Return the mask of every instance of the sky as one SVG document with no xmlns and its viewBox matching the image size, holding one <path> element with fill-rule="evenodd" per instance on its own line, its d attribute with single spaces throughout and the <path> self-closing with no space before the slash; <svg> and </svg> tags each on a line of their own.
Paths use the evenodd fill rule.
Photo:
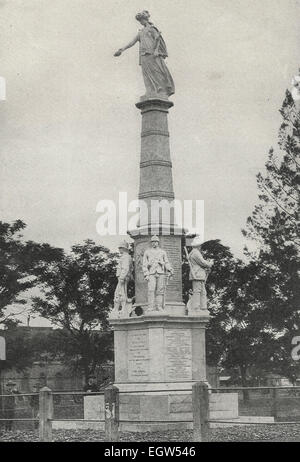
<svg viewBox="0 0 300 462">
<path fill-rule="evenodd" d="M 169 114 L 169 126 L 175 193 L 177 199 L 205 200 L 205 240 L 218 239 L 230 247 L 236 256 L 241 256 L 245 241 L 241 231 L 257 200 L 256 174 L 263 169 L 269 148 L 276 145 L 280 119 L 279 111 L 285 92 L 299 68 L 300 38 L 299 18 L 300 4 L 297 0 L 85 0 L 0 0 L 0 75 L 6 79 L 7 92 L 6 101 L 0 101 L 0 220 L 9 221 L 21 218 L 27 225 L 25 238 L 69 249 L 71 245 L 90 238 L 115 250 L 120 236 L 99 236 L 95 230 L 98 217 L 96 207 L 99 200 L 108 199 L 117 201 L 120 190 L 128 193 L 128 200 L 136 199 L 138 193 L 141 116 L 135 105 L 144 91 L 141 71 L 138 65 L 138 46 L 128 50 L 119 58 L 114 58 L 113 53 L 132 39 L 140 27 L 135 18 L 136 12 L 146 9 L 150 11 L 152 21 L 163 34 L 169 53 L 167 64 L 176 84 L 176 94 L 170 98 L 175 103 Z"/>
</svg>

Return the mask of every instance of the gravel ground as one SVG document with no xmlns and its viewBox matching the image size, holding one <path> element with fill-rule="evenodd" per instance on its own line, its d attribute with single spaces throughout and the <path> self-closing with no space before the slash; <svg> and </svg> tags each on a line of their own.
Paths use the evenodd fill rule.
<svg viewBox="0 0 300 462">
<path fill-rule="evenodd" d="M 222 428 L 211 430 L 211 441 L 217 442 L 230 441 L 242 442 L 275 441 L 293 441 L 300 442 L 300 425 L 286 425 L 257 425 Z M 192 431 L 173 431 L 171 432 L 120 433 L 120 441 L 125 442 L 158 442 L 162 441 L 167 442 L 188 442 L 192 441 Z M 105 434 L 101 432 L 90 430 L 81 431 L 65 430 L 53 431 L 53 441 L 62 442 L 88 442 L 105 441 Z M 0 431 L 0 442 L 23 442 L 38 441 L 38 433 L 31 431 L 20 431 L 6 432 Z"/>
</svg>

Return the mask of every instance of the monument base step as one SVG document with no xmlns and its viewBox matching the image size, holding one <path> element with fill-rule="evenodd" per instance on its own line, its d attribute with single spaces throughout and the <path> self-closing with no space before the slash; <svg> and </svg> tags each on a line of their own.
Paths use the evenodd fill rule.
<svg viewBox="0 0 300 462">
<path fill-rule="evenodd" d="M 145 433 L 148 432 L 158 432 L 175 431 L 192 430 L 193 428 L 193 423 L 172 422 L 164 423 L 131 423 L 133 424 L 127 423 L 122 423 L 121 421 L 119 428 L 121 432 Z"/>
<path fill-rule="evenodd" d="M 188 384 L 184 383 L 131 384 L 132 390 L 128 389 L 130 384 L 115 384 L 120 389 L 119 400 L 119 409 L 120 431 L 142 432 L 191 429 L 193 428 L 192 382 Z M 235 420 L 238 422 L 238 393 L 220 393 L 216 394 L 212 393 L 210 396 L 210 414 L 212 419 Z M 84 396 L 84 419 L 104 419 L 104 395 L 100 396 Z M 139 384 L 143 389 L 137 390 Z M 94 428 L 94 423 L 92 422 L 90 428 Z M 186 390 L 190 387 L 190 392 Z"/>
<path fill-rule="evenodd" d="M 52 425 L 52 429 L 55 430 L 88 430 L 105 431 L 105 423 L 103 422 L 98 422 L 70 421 L 53 421 Z"/>
<path fill-rule="evenodd" d="M 268 423 L 273 423 L 274 421 L 274 417 L 268 416 L 239 416 L 238 418 L 232 419 L 225 418 L 222 420 L 232 420 L 233 422 L 229 424 L 230 423 L 215 422 L 217 423 L 210 423 L 210 428 L 223 428 L 242 425 L 245 426 L 248 422 L 250 426 L 251 425 L 256 422 L 259 424 Z"/>
</svg>

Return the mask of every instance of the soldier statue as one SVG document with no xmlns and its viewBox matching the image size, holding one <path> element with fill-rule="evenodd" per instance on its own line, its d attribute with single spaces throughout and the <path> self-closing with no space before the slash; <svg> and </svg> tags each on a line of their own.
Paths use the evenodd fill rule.
<svg viewBox="0 0 300 462">
<path fill-rule="evenodd" d="M 143 261 L 143 270 L 144 276 L 148 284 L 148 311 L 163 311 L 165 303 L 166 275 L 169 277 L 173 275 L 173 269 L 170 264 L 166 252 L 159 247 L 159 240 L 158 236 L 153 236 L 151 239 L 151 247 L 144 252 Z"/>
<path fill-rule="evenodd" d="M 193 239 L 191 245 L 193 249 L 189 255 L 190 272 L 189 279 L 192 281 L 193 293 L 191 301 L 191 312 L 193 313 L 201 311 L 207 311 L 207 301 L 205 283 L 211 268 L 213 264 L 213 260 L 205 260 L 200 252 L 200 248 L 202 244 L 201 240 L 198 236 Z"/>
<path fill-rule="evenodd" d="M 132 273 L 132 259 L 129 253 L 129 244 L 125 241 L 120 243 L 119 247 L 118 247 L 121 255 L 118 263 L 116 275 L 118 279 L 118 283 L 115 291 L 114 298 L 114 314 L 120 315 L 125 309 L 127 302 L 127 285 Z"/>
</svg>

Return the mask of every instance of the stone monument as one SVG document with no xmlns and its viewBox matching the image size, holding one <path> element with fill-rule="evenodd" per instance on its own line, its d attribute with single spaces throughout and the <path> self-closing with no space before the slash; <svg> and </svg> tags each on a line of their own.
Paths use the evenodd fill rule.
<svg viewBox="0 0 300 462">
<path fill-rule="evenodd" d="M 132 308 L 131 300 L 128 299 L 127 285 L 132 275 L 132 259 L 129 253 L 129 246 L 127 242 L 123 240 L 120 244 L 118 248 L 121 255 L 118 263 L 116 275 L 118 279 L 118 283 L 115 290 L 114 299 L 114 308 L 111 315 L 113 317 L 127 317 L 131 314 Z"/>
<path fill-rule="evenodd" d="M 180 428 L 185 428 L 191 425 L 182 421 L 192 419 L 191 396 L 192 386 L 195 381 L 206 381 L 205 338 L 205 329 L 209 319 L 208 311 L 198 309 L 189 314 L 182 298 L 182 249 L 185 231 L 176 226 L 173 210 L 174 196 L 168 125 L 168 111 L 174 104 L 167 98 L 175 92 L 173 80 L 164 60 L 167 56 L 167 49 L 161 34 L 149 19 L 150 15 L 146 10 L 135 17 L 144 27 L 129 44 L 116 52 L 114 56 L 119 56 L 126 49 L 139 42 L 140 48 L 140 62 L 146 89 L 146 93 L 135 106 L 141 111 L 142 121 L 139 199 L 147 205 L 147 213 L 141 213 L 137 229 L 128 231 L 134 242 L 135 288 L 135 307 L 139 308 L 140 316 L 117 316 L 114 310 L 110 317 L 110 323 L 114 330 L 115 369 L 115 384 L 121 392 L 130 391 L 127 395 L 120 392 L 120 420 L 138 420 L 138 424 L 123 423 L 120 428 L 139 431 L 163 427 L 167 424 L 157 424 L 158 420 L 169 421 L 168 427 L 176 425 Z M 162 200 L 170 206 L 170 213 L 168 218 L 150 206 Z"/>
<path fill-rule="evenodd" d="M 166 251 L 159 248 L 159 240 L 158 236 L 153 236 L 151 239 L 152 248 L 145 250 L 143 257 L 143 271 L 145 280 L 148 282 L 148 304 L 147 313 L 151 313 L 157 311 L 164 311 L 165 307 L 165 293 L 169 276 L 173 274 L 173 270 L 169 262 Z"/>
<path fill-rule="evenodd" d="M 211 268 L 213 264 L 212 260 L 209 261 L 204 259 L 200 251 L 202 243 L 201 239 L 197 235 L 194 239 L 191 244 L 192 250 L 188 256 L 188 260 L 190 267 L 190 271 L 189 278 L 192 282 L 192 292 L 191 303 L 188 309 L 188 315 L 195 315 L 202 314 L 209 315 L 207 308 L 207 301 L 205 284 Z"/>
</svg>

